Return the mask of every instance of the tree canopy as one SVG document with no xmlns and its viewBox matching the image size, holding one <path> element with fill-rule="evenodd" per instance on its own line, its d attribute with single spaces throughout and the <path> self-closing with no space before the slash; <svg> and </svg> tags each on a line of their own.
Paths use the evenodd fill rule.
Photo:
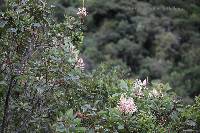
<svg viewBox="0 0 200 133">
<path fill-rule="evenodd" d="M 117 63 L 122 62 L 131 68 L 132 75 L 136 75 L 143 78 L 148 75 L 152 80 L 161 79 L 166 82 L 170 82 L 170 83 L 180 95 L 194 97 L 200 93 L 200 72 L 200 59 L 198 55 L 200 49 L 199 45 L 200 41 L 200 2 L 195 0 L 190 1 L 188 0 L 166 0 L 162 1 L 158 0 L 111 0 L 107 1 L 107 0 L 96 1 L 88 0 L 86 6 L 88 9 L 89 14 L 86 21 L 86 25 L 85 29 L 86 35 L 84 42 L 84 47 L 82 50 L 84 54 L 88 59 L 91 66 L 94 67 L 103 62 L 108 62 L 113 61 Z M 60 0 L 60 4 L 66 12 L 70 12 L 71 6 L 77 6 L 78 1 L 72 1 Z"/>
</svg>

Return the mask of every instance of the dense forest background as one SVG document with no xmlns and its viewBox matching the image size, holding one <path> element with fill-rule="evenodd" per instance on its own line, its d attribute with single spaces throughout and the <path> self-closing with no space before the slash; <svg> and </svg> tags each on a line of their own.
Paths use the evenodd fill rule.
<svg viewBox="0 0 200 133">
<path fill-rule="evenodd" d="M 88 71 L 94 68 L 100 64 L 108 62 L 114 65 L 121 65 L 128 70 L 130 70 L 130 77 L 136 76 L 144 79 L 144 78 L 148 76 L 150 80 L 162 80 L 165 82 L 169 82 L 178 94 L 185 97 L 192 98 L 200 94 L 200 60 L 199 55 L 200 49 L 199 45 L 200 41 L 200 2 L 197 0 L 166 0 L 164 1 L 158 0 L 92 0 L 86 0 L 85 3 L 89 14 L 84 22 L 85 35 L 84 44 L 82 48 L 82 53 L 87 64 Z M 49 3 L 55 6 L 56 17 L 61 22 L 64 18 L 64 13 L 69 13 L 72 15 L 76 15 L 76 8 L 82 4 L 82 0 L 50 0 Z M 2 4 L 5 1 L 1 0 Z"/>
<path fill-rule="evenodd" d="M 170 83 L 178 94 L 185 97 L 188 96 L 192 98 L 200 93 L 200 60 L 199 55 L 200 49 L 199 45 L 200 41 L 200 1 L 196 0 L 119 0 L 87 0 L 85 6 L 87 7 L 89 14 L 85 22 L 87 25 L 84 27 L 86 32 L 84 44 L 82 51 L 89 69 L 94 68 L 103 62 L 112 62 L 112 64 L 120 64 L 131 69 L 131 76 L 138 76 L 142 78 L 147 76 L 152 80 L 162 80 Z M 53 0 L 49 3 L 55 3 L 57 15 L 58 19 L 62 20 L 63 16 L 63 12 L 71 12 L 72 14 L 76 11 L 73 7 L 78 7 L 81 3 L 81 1 L 73 0 L 63 0 L 55 1 Z"/>
</svg>

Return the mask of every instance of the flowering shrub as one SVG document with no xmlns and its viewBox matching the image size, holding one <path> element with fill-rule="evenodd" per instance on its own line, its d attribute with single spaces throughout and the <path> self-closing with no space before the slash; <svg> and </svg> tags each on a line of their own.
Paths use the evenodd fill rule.
<svg viewBox="0 0 200 133">
<path fill-rule="evenodd" d="M 141 97 L 134 95 L 135 85 L 138 80 L 122 80 L 118 79 L 116 83 L 116 78 L 112 75 L 100 75 L 104 77 L 98 79 L 94 74 L 93 76 L 94 80 L 90 82 L 84 83 L 88 89 L 91 88 L 92 90 L 88 91 L 89 99 L 82 97 L 84 100 L 82 106 L 79 107 L 78 112 L 72 114 L 72 116 L 81 120 L 82 123 L 81 126 L 76 125 L 73 129 L 84 129 L 83 132 L 136 132 L 178 132 L 185 131 L 186 125 L 185 126 L 186 119 L 182 119 L 184 113 L 182 104 L 178 97 L 172 92 L 168 84 L 156 83 L 152 83 L 152 85 L 146 86 L 142 86 L 142 90 L 143 96 Z M 64 132 L 69 129 L 72 125 L 63 126 L 65 123 L 60 123 L 57 127 L 57 131 Z M 69 119 L 65 119 L 66 122 Z M 196 132 L 198 130 L 194 128 Z M 155 90 L 157 93 L 154 94 Z"/>
<path fill-rule="evenodd" d="M 199 104 L 199 99 L 193 107 L 188 107 L 184 112 L 181 102 L 178 98 L 171 90 L 168 84 L 149 82 L 147 78 L 143 81 L 130 79 L 122 80 L 125 75 L 126 71 L 119 66 L 107 65 L 101 65 L 90 73 L 84 73 L 85 64 L 77 49 L 81 46 L 83 39 L 83 34 L 80 29 L 82 20 L 67 16 L 64 22 L 60 23 L 56 22 L 52 16 L 51 11 L 42 0 L 29 0 L 22 3 L 18 1 L 9 1 L 8 6 L 6 11 L 1 13 L 0 20 L 1 24 L 0 29 L 0 42 L 1 46 L 0 51 L 0 110 L 1 132 L 63 132 L 180 132 L 188 129 L 186 122 L 194 118 L 195 127 L 189 127 L 193 130 L 198 130 L 199 118 L 198 110 Z"/>
</svg>

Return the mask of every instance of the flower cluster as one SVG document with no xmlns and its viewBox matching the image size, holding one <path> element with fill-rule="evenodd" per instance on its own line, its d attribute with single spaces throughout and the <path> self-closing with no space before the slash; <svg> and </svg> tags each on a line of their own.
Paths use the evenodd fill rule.
<svg viewBox="0 0 200 133">
<path fill-rule="evenodd" d="M 85 64 L 82 58 L 79 58 L 76 63 L 75 66 L 75 68 L 80 68 L 82 70 L 86 69 L 85 68 Z"/>
<path fill-rule="evenodd" d="M 139 80 L 141 79 L 136 79 L 135 83 L 134 84 L 134 95 L 140 98 L 144 96 L 143 91 L 142 93 L 142 89 L 147 89 L 148 79 L 149 78 L 145 79 L 144 81 Z"/>
<path fill-rule="evenodd" d="M 87 16 L 87 11 L 85 7 L 81 7 L 83 8 L 78 8 L 78 10 L 77 15 L 81 18 L 83 18 Z"/>
<path fill-rule="evenodd" d="M 137 111 L 137 107 L 134 102 L 133 98 L 129 97 L 129 98 L 124 97 L 124 95 L 121 95 L 121 96 L 118 108 L 119 108 L 120 112 L 127 114 L 129 114 L 133 113 Z"/>
<path fill-rule="evenodd" d="M 146 87 L 148 83 L 148 78 L 143 81 L 139 80 L 141 79 L 136 79 L 135 84 L 134 82 L 134 87 L 135 89 L 139 89 L 146 88 Z"/>
</svg>

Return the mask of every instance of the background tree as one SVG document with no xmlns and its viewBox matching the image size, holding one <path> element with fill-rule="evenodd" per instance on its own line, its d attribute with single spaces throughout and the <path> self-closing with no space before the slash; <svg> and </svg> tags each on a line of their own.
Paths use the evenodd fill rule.
<svg viewBox="0 0 200 133">
<path fill-rule="evenodd" d="M 115 60 L 121 61 L 131 68 L 133 76 L 143 77 L 148 76 L 153 80 L 161 79 L 166 82 L 170 82 L 170 83 L 180 95 L 185 96 L 193 97 L 199 94 L 199 86 L 198 81 L 200 77 L 199 73 L 200 67 L 198 56 L 199 46 L 200 26 L 200 2 L 195 0 L 191 1 L 177 1 L 167 0 L 163 1 L 157 0 L 137 0 L 133 1 L 127 0 L 114 0 L 92 1 L 88 0 L 87 3 L 88 10 L 90 15 L 87 18 L 87 27 L 85 27 L 86 37 L 84 41 L 85 46 L 82 51 L 89 61 L 90 65 L 94 68 L 103 62 L 107 62 Z M 59 2 L 58 15 L 62 16 L 61 11 L 74 12 L 72 6 L 76 7 L 78 2 L 79 1 L 71 1 L 61 0 Z"/>
</svg>

